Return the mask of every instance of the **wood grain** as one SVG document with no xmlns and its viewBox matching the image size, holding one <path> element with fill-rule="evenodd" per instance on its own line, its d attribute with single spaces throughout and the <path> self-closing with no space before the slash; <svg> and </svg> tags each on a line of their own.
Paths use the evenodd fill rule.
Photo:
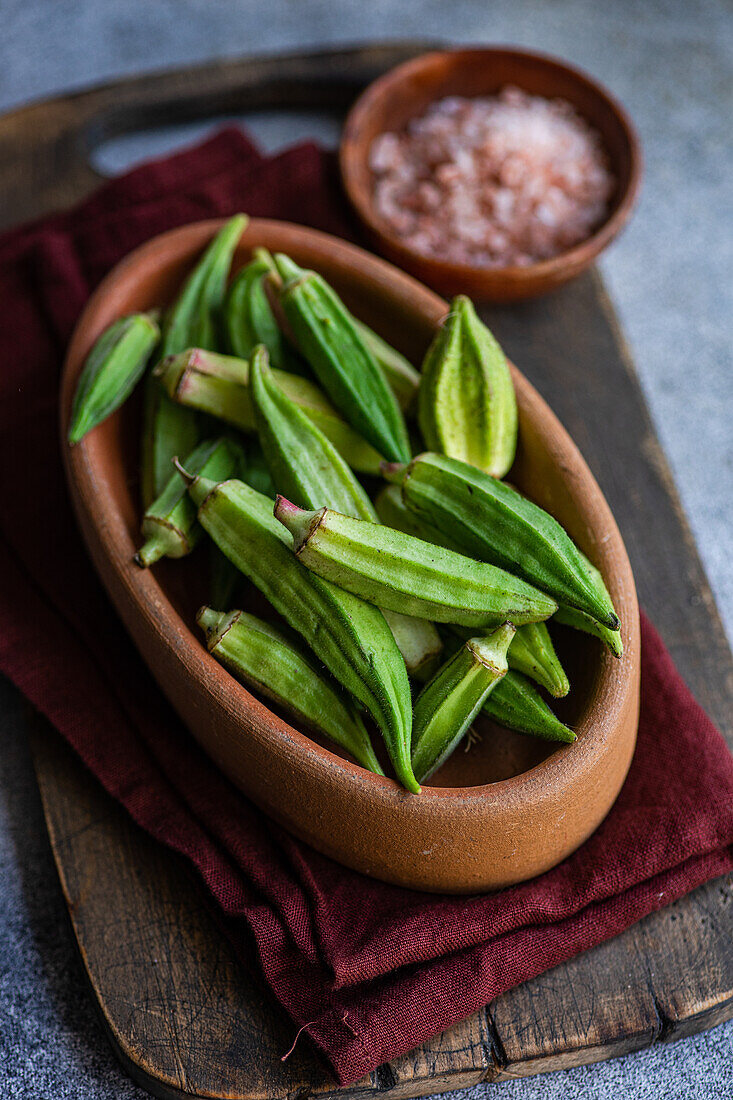
<svg viewBox="0 0 733 1100">
<path fill-rule="evenodd" d="M 730 880 L 716 880 L 608 942 L 496 999 L 489 1008 L 347 1090 L 336 1090 L 303 1045 L 284 1063 L 279 1061 L 293 1039 L 292 1025 L 245 975 L 207 910 L 203 893 L 176 858 L 148 840 L 101 790 L 53 730 L 34 719 L 32 739 L 48 827 L 80 952 L 113 1047 L 133 1078 L 156 1095 L 270 1098 L 413 1096 L 595 1061 L 693 1033 L 733 1015 L 733 893 Z M 547 399 L 582 449 L 614 511 L 634 565 L 641 601 L 655 621 L 690 687 L 732 743 L 733 663 L 712 596 L 642 396 L 633 366 L 599 277 L 593 272 L 546 299 L 485 314 L 508 351 Z M 426 47 L 407 42 L 391 52 L 390 48 L 228 63 L 126 82 L 24 109 L 0 120 L 0 190 L 6 225 L 78 199 L 98 182 L 83 154 L 100 136 L 219 111 L 305 103 L 304 78 L 312 105 L 344 105 L 367 78 Z"/>
</svg>

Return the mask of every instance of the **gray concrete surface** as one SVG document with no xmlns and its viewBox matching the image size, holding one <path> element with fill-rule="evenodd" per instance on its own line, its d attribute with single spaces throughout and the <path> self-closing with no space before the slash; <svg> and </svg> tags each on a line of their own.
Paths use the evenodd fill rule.
<svg viewBox="0 0 733 1100">
<path fill-rule="evenodd" d="M 1 0 L 0 111 L 30 99 L 124 74 L 261 50 L 314 46 L 371 37 L 434 35 L 460 41 L 519 43 L 565 56 L 597 75 L 624 101 L 641 132 L 648 167 L 642 200 L 632 225 L 603 261 L 603 268 L 630 343 L 659 434 L 664 444 L 729 633 L 733 637 L 733 546 L 731 514 L 733 495 L 733 374 L 729 364 L 733 308 L 731 191 L 733 152 L 730 141 L 733 38 L 732 6 L 719 0 L 619 0 L 607 5 L 588 0 L 450 0 L 417 0 L 407 5 L 394 0 L 270 0 L 265 4 L 237 0 Z M 116 1067 L 83 989 L 48 848 L 24 736 L 21 703 L 7 684 L 0 684 L 3 737 L 0 777 L 0 1097 L 97 1100 L 143 1096 Z M 685 1041 L 600 1065 L 469 1091 L 472 1100 L 495 1093 L 506 1100 L 577 1098 L 723 1098 L 733 1094 L 733 1023 Z M 122 140 L 100 151 L 98 164 L 113 172 L 202 132 L 188 127 L 175 133 Z M 302 117 L 279 120 L 258 116 L 253 129 L 268 148 L 311 133 L 333 141 L 334 124 Z"/>
</svg>

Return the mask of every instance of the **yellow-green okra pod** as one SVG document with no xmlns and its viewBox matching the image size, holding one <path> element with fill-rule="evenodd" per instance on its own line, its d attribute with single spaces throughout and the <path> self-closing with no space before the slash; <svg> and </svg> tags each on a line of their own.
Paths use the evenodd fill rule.
<svg viewBox="0 0 733 1100">
<path fill-rule="evenodd" d="M 187 482 L 171 464 L 171 476 L 162 493 L 146 511 L 141 528 L 146 541 L 136 554 L 134 560 L 142 567 L 148 567 L 163 557 L 180 558 L 191 552 L 203 533 L 196 519 L 196 508 L 187 492 Z M 222 438 L 200 443 L 185 459 L 187 471 L 217 481 L 226 479 L 239 472 L 244 457 L 241 447 L 233 440 Z"/>
<path fill-rule="evenodd" d="M 275 260 L 282 282 L 280 300 L 284 314 L 297 342 L 298 347 L 312 368 L 321 385 L 335 406 L 353 428 L 378 451 L 393 461 L 408 461 L 411 452 L 403 415 L 383 372 L 348 311 L 332 288 L 315 272 L 301 268 L 286 256 L 277 253 Z"/>
<path fill-rule="evenodd" d="M 424 359 L 418 399 L 418 422 L 428 448 L 466 462 L 496 477 L 504 477 L 514 461 L 517 438 L 517 405 L 511 374 L 503 351 L 487 327 L 479 319 L 470 300 L 462 294 L 453 300 L 449 314 L 436 335 Z"/>
<path fill-rule="evenodd" d="M 272 515 L 272 501 L 238 480 L 229 480 L 218 485 L 203 478 L 192 478 L 181 471 L 190 483 L 189 492 L 198 509 L 198 521 L 229 559 L 256 585 L 273 606 L 302 637 L 333 675 L 370 713 L 382 735 L 398 779 L 409 791 L 420 793 L 410 765 L 411 697 L 405 664 L 381 611 L 309 572 L 294 558 L 290 537 Z"/>
<path fill-rule="evenodd" d="M 293 536 L 295 554 L 308 569 L 335 584 L 381 607 L 434 621 L 481 627 L 508 621 L 518 624 L 546 619 L 557 609 L 556 601 L 523 581 L 494 566 L 479 562 L 387 527 L 346 516 L 325 508 L 315 511 L 305 511 L 279 496 L 274 514 Z"/>
<path fill-rule="evenodd" d="M 421 783 L 431 776 L 453 752 L 486 700 L 507 671 L 506 653 L 514 633 L 514 626 L 507 622 L 490 635 L 469 639 L 439 670 L 418 695 L 414 705 L 412 758 L 413 770 Z"/>
<path fill-rule="evenodd" d="M 122 405 L 130 395 L 145 371 L 146 364 L 159 340 L 160 335 L 158 326 L 149 314 L 132 314 L 112 323 L 96 341 L 86 359 L 76 387 L 68 432 L 68 443 L 77 444 L 91 430 L 102 422 Z"/>
<path fill-rule="evenodd" d="M 156 368 L 155 372 L 169 397 L 179 405 L 204 412 L 221 419 L 247 432 L 254 432 L 256 428 L 249 384 L 249 363 L 245 360 L 192 348 L 162 361 Z M 280 389 L 290 397 L 321 430 L 353 469 L 370 474 L 378 473 L 382 459 L 378 452 L 355 432 L 337 412 L 318 387 L 304 377 L 272 370 Z"/>
<path fill-rule="evenodd" d="M 368 733 L 360 716 L 346 704 L 336 685 L 317 670 L 306 652 L 278 629 L 241 610 L 225 613 L 203 606 L 196 615 L 199 626 L 204 630 L 209 651 L 247 685 L 255 689 L 312 730 L 322 733 L 348 752 L 363 767 L 379 775 L 384 773 L 375 755 Z"/>
<path fill-rule="evenodd" d="M 600 590 L 596 580 L 589 570 L 587 561 L 559 523 L 545 511 L 505 483 L 462 461 L 427 451 L 406 465 L 385 465 L 383 472 L 388 481 L 401 486 L 403 500 L 408 509 L 456 542 L 465 553 L 480 561 L 487 561 L 517 574 L 561 603 L 585 612 L 612 630 L 618 629 L 619 622 L 607 593 Z"/>
</svg>

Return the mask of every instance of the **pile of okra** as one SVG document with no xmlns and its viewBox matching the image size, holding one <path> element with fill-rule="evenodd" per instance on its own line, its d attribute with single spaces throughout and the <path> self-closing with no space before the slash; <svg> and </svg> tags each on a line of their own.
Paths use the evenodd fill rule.
<svg viewBox="0 0 733 1100">
<path fill-rule="evenodd" d="M 601 574 L 554 518 L 503 480 L 514 463 L 518 407 L 504 352 L 465 296 L 456 297 L 428 349 L 420 371 L 351 312 L 324 278 L 285 255 L 255 249 L 250 261 L 230 278 L 231 260 L 248 220 L 240 214 L 225 224 L 199 259 L 174 303 L 165 312 L 127 315 L 110 326 L 92 348 L 79 378 L 67 437 L 72 446 L 122 405 L 140 380 L 144 388 L 141 464 L 143 521 L 136 564 L 146 569 L 163 557 L 181 558 L 208 537 L 210 558 L 210 603 L 197 612 L 207 647 L 235 676 L 306 727 L 329 737 L 363 767 L 383 776 L 371 739 L 378 731 L 398 782 L 414 794 L 460 744 L 481 710 L 502 726 L 551 741 L 572 742 L 576 736 L 551 710 L 545 696 L 564 697 L 571 687 L 552 643 L 552 623 L 558 622 L 601 639 L 617 657 L 621 655 L 620 625 Z M 276 626 L 238 607 L 245 577 L 260 591 L 279 617 Z"/>
</svg>

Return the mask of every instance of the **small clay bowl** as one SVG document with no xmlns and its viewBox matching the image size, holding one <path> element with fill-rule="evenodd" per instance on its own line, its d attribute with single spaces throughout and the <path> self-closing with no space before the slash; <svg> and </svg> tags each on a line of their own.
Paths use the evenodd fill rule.
<svg viewBox="0 0 733 1100">
<path fill-rule="evenodd" d="M 72 396 L 85 355 L 99 334 L 120 315 L 166 304 L 221 222 L 208 221 L 163 234 L 129 255 L 100 285 L 80 319 L 68 351 L 61 393 L 62 448 L 73 502 L 93 562 L 132 637 L 163 691 L 197 740 L 223 770 L 265 812 L 314 847 L 346 865 L 389 882 L 430 891 L 467 892 L 491 890 L 535 876 L 557 863 L 579 846 L 605 817 L 623 783 L 634 749 L 638 719 L 639 625 L 634 583 L 624 546 L 609 507 L 575 445 L 535 389 L 514 369 L 520 412 L 520 448 L 510 478 L 557 517 L 604 573 L 621 620 L 625 654 L 618 662 L 594 639 L 571 632 L 556 634 L 574 687 L 563 713 L 578 732 L 576 743 L 560 747 L 485 724 L 483 740 L 471 753 L 457 752 L 418 797 L 405 792 L 392 779 L 377 777 L 339 755 L 335 747 L 298 731 L 251 694 L 208 654 L 193 618 L 206 596 L 207 553 L 141 570 L 132 561 L 141 537 L 138 485 L 139 411 L 128 405 L 71 448 L 64 442 Z M 253 219 L 234 258 L 238 268 L 256 246 L 289 253 L 299 263 L 319 270 L 370 325 L 418 364 L 447 306 L 439 297 L 385 262 L 335 238 L 294 225 Z"/>
<path fill-rule="evenodd" d="M 345 122 L 340 149 L 341 172 L 347 194 L 375 244 L 384 255 L 438 291 L 449 296 L 464 292 L 476 300 L 491 302 L 515 301 L 541 295 L 571 280 L 588 267 L 624 226 L 636 201 L 641 177 L 641 150 L 635 130 L 622 106 L 601 86 L 582 72 L 554 58 L 521 49 L 486 48 L 447 50 L 428 53 L 400 65 L 369 85 L 353 106 Z M 411 119 L 422 114 L 430 103 L 449 95 L 469 97 L 494 95 L 507 85 L 515 85 L 525 91 L 548 98 L 563 97 L 600 133 L 616 183 L 607 220 L 585 241 L 557 257 L 524 267 L 489 268 L 448 262 L 422 255 L 404 244 L 375 210 L 373 199 L 373 175 L 369 166 L 369 151 L 374 138 L 387 131 L 400 131 Z"/>
</svg>

